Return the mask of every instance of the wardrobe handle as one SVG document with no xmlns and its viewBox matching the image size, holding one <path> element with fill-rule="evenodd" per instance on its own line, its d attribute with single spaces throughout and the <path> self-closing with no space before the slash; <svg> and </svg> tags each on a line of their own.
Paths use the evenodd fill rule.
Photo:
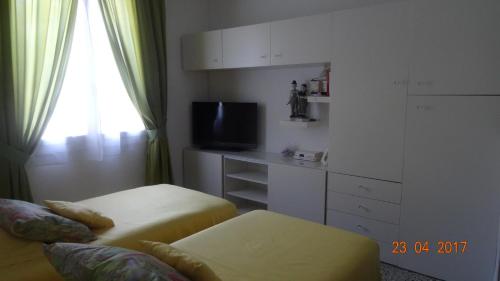
<svg viewBox="0 0 500 281">
<path fill-rule="evenodd" d="M 370 209 L 360 204 L 359 206 L 358 204 L 358 209 L 361 209 L 365 211 L 366 212 L 370 212 Z"/>
<path fill-rule="evenodd" d="M 359 224 L 358 223 L 357 228 L 363 231 L 364 232 L 369 232 L 369 230 L 365 227 Z"/>
<path fill-rule="evenodd" d="M 369 192 L 371 191 L 371 188 L 368 187 L 363 185 L 358 185 L 358 188 L 366 191 Z"/>
<path fill-rule="evenodd" d="M 264 59 L 268 57 L 267 55 L 264 55 L 260 56 L 260 58 Z"/>
</svg>

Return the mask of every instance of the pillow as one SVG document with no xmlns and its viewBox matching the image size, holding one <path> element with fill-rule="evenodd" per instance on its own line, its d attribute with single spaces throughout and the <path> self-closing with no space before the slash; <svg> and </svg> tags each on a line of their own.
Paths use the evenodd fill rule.
<svg viewBox="0 0 500 281">
<path fill-rule="evenodd" d="M 58 241 L 71 242 L 87 242 L 95 240 L 96 236 L 92 233 L 88 227 L 80 223 L 57 215 L 50 212 L 47 208 L 27 202 L 7 199 L 0 199 L 0 227 L 15 236 L 26 239 L 45 242 L 54 242 Z"/>
<path fill-rule="evenodd" d="M 144 248 L 145 252 L 155 257 L 176 269 L 178 271 L 194 281 L 222 281 L 206 264 L 187 254 L 167 244 L 156 242 L 140 241 Z"/>
<path fill-rule="evenodd" d="M 65 280 L 80 281 L 107 281 L 111 280 L 116 281 L 190 281 L 171 267 L 163 263 L 154 257 L 140 252 L 115 247 L 99 246 L 71 243 L 55 243 L 48 245 L 44 245 L 44 252 L 49 261 Z"/>
<path fill-rule="evenodd" d="M 80 204 L 70 202 L 60 201 L 55 201 L 45 200 L 44 203 L 50 210 L 59 215 L 64 217 L 78 221 L 86 225 L 91 228 L 109 228 L 114 226 L 113 220 L 107 217 L 100 214 L 100 213 Z"/>
</svg>

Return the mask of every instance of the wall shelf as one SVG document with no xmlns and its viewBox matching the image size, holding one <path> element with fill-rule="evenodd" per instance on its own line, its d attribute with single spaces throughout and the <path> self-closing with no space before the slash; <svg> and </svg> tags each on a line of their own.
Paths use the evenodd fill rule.
<svg viewBox="0 0 500 281">
<path fill-rule="evenodd" d="M 252 182 L 264 185 L 267 185 L 268 180 L 267 173 L 256 171 L 245 171 L 247 172 L 243 172 L 231 173 L 225 175 L 229 178 L 231 178 L 246 181 Z"/>
<path fill-rule="evenodd" d="M 267 191 L 263 189 L 253 188 L 255 189 L 249 189 L 230 191 L 226 192 L 226 194 L 235 197 L 251 201 L 257 202 L 263 204 L 267 204 L 268 200 L 267 199 Z"/>
<path fill-rule="evenodd" d="M 280 125 L 290 127 L 304 128 L 317 127 L 319 124 L 319 120 L 313 121 L 298 121 L 286 120 L 282 120 L 281 122 L 280 120 Z"/>
<path fill-rule="evenodd" d="M 330 97 L 328 96 L 308 96 L 307 99 L 308 102 L 311 103 L 330 103 Z"/>
</svg>

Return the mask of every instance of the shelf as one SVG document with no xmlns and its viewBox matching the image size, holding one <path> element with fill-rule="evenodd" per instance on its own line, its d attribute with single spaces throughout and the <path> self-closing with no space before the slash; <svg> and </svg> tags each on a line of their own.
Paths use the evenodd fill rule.
<svg viewBox="0 0 500 281">
<path fill-rule="evenodd" d="M 328 96 L 308 96 L 307 99 L 308 102 L 311 103 L 330 103 L 330 97 Z"/>
<path fill-rule="evenodd" d="M 280 120 L 280 125 L 284 126 L 293 127 L 303 128 L 316 127 L 319 125 L 319 120 L 313 121 L 298 121 L 286 120 L 282 120 L 281 122 Z"/>
<path fill-rule="evenodd" d="M 267 208 L 256 205 L 247 204 L 245 205 L 238 205 L 237 208 L 237 213 L 240 215 L 242 215 L 249 212 L 257 210 L 264 210 Z"/>
<path fill-rule="evenodd" d="M 235 197 L 251 201 L 257 202 L 263 204 L 267 204 L 267 191 L 263 189 L 253 188 L 255 189 L 248 189 L 242 190 L 225 192 L 227 193 L 225 194 Z"/>
<path fill-rule="evenodd" d="M 256 183 L 264 185 L 267 185 L 268 181 L 268 178 L 267 173 L 254 171 L 252 171 L 247 172 L 242 172 L 226 174 L 227 177 L 230 178 Z"/>
</svg>

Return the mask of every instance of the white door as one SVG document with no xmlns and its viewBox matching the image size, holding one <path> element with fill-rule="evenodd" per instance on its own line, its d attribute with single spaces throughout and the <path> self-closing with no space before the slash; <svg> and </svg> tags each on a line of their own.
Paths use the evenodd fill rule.
<svg viewBox="0 0 500 281">
<path fill-rule="evenodd" d="M 409 2 L 400 2 L 334 13 L 333 70 L 333 96 L 331 104 L 330 119 L 331 127 L 329 169 L 334 172 L 389 181 L 401 182 L 402 176 L 403 147 L 407 85 L 409 58 L 408 34 L 409 26 Z"/>
<path fill-rule="evenodd" d="M 197 70 L 216 69 L 222 67 L 222 31 L 218 30 L 219 31 L 212 31 L 186 35 L 182 37 L 182 48 L 183 68 L 186 70 Z"/>
<path fill-rule="evenodd" d="M 500 95 L 500 1 L 496 0 L 413 0 L 412 5 L 413 38 L 412 65 L 410 75 L 411 80 L 409 94 L 414 95 Z"/>
<path fill-rule="evenodd" d="M 218 154 L 187 149 L 183 153 L 183 177 L 184 187 L 192 189 L 220 197 L 223 197 L 223 185 L 222 180 L 223 176 L 222 169 L 223 164 L 222 161 L 222 155 Z"/>
<path fill-rule="evenodd" d="M 247 67 L 266 66 L 270 65 L 270 24 L 268 23 L 225 29 L 222 31 L 223 43 L 223 60 L 224 68 L 234 68 Z"/>
<path fill-rule="evenodd" d="M 444 96 L 426 97 L 414 96 L 409 98 L 408 109 L 407 136 L 404 179 L 401 208 L 400 233 L 401 240 L 408 242 L 408 253 L 400 256 L 401 266 L 419 272 L 447 280 L 492 280 L 495 264 L 498 223 L 500 209 L 500 97 L 478 97 Z M 430 253 L 415 254 L 413 249 L 415 241 L 430 241 Z M 450 253 L 438 254 L 439 241 L 452 243 Z M 454 242 L 468 241 L 468 245 L 463 254 L 461 245 L 456 252 Z"/>
<path fill-rule="evenodd" d="M 326 172 L 321 170 L 276 164 L 269 164 L 268 177 L 268 209 L 276 212 L 309 220 L 323 224 L 325 223 L 326 178 Z"/>
<path fill-rule="evenodd" d="M 299 64 L 316 63 L 323 63 L 330 62 L 332 54 L 332 14 L 326 14 L 322 15 L 312 16 L 280 21 L 271 22 L 271 65 Z"/>
</svg>

